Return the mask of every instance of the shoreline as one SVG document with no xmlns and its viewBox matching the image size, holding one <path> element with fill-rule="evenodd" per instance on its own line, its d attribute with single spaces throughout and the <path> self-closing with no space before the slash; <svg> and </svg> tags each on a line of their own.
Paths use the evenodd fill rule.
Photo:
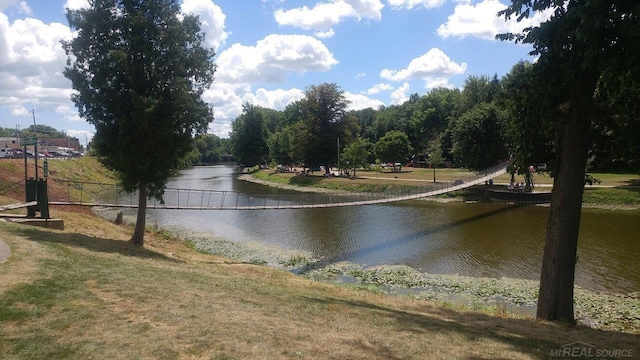
<svg viewBox="0 0 640 360">
<path fill-rule="evenodd" d="M 321 187 L 315 187 L 311 186 L 307 187 L 302 187 L 295 185 L 291 185 L 274 182 L 261 179 L 255 177 L 250 174 L 242 174 L 237 177 L 240 180 L 280 189 L 304 192 L 320 193 L 342 195 L 358 195 L 358 192 L 351 192 L 347 190 L 341 190 L 329 189 Z M 428 197 L 414 199 L 421 201 L 431 201 L 445 203 L 462 201 L 462 199 L 453 197 L 448 198 Z"/>
<path fill-rule="evenodd" d="M 159 228 L 154 227 L 154 231 L 166 231 L 195 251 L 224 257 L 247 264 L 270 267 L 289 272 L 314 281 L 418 300 L 427 300 L 446 307 L 488 312 L 493 314 L 529 318 L 535 318 L 539 281 L 526 279 L 473 277 L 454 274 L 431 274 L 403 265 L 392 265 L 366 266 L 349 262 L 326 263 L 326 259 L 315 258 L 309 253 L 297 250 L 288 250 L 257 243 L 238 243 L 206 234 L 197 233 L 181 228 Z M 620 294 L 593 291 L 574 286 L 575 315 L 577 322 L 595 329 L 640 333 L 640 292 Z M 93 208 L 95 214 L 108 221 L 112 221 L 121 209 L 109 208 Z M 135 214 L 124 214 L 123 219 L 125 224 L 134 224 Z"/>
<path fill-rule="evenodd" d="M 345 190 L 337 190 L 311 186 L 307 187 L 302 187 L 295 185 L 284 184 L 261 179 L 255 177 L 249 173 L 244 173 L 236 177 L 240 180 L 276 188 L 288 190 L 304 192 L 339 194 L 345 195 L 358 194 Z M 584 209 L 620 210 L 623 211 L 627 211 L 640 210 L 640 205 L 616 204 L 594 203 L 583 202 L 582 207 Z M 459 202 L 465 201 L 463 198 L 457 197 L 436 197 L 433 196 L 416 199 L 416 200 L 423 201 L 431 201 L 440 203 Z M 536 204 L 535 206 L 549 207 L 550 203 L 545 203 L 543 204 Z"/>
</svg>

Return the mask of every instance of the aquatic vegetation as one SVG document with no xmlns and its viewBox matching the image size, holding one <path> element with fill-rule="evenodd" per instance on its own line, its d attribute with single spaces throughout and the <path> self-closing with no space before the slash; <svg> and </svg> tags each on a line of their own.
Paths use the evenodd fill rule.
<svg viewBox="0 0 640 360">
<path fill-rule="evenodd" d="M 297 267 L 308 266 L 312 264 L 313 260 L 303 255 L 299 254 L 295 254 L 288 259 L 286 260 L 282 260 L 281 259 L 280 264 L 286 267 Z"/>
</svg>

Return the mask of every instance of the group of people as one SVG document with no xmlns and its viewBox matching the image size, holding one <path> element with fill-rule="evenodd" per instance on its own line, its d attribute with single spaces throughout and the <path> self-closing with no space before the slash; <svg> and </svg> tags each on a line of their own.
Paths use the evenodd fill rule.
<svg viewBox="0 0 640 360">
<path fill-rule="evenodd" d="M 512 182 L 508 185 L 508 189 L 511 190 L 515 190 L 523 192 L 527 190 L 528 190 L 528 186 L 524 182 L 516 183 Z"/>
</svg>

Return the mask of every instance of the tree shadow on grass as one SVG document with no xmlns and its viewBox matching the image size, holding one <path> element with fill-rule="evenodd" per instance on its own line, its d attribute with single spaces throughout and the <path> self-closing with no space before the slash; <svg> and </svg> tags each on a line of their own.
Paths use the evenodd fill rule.
<svg viewBox="0 0 640 360">
<path fill-rule="evenodd" d="M 640 193 L 640 179 L 635 179 L 627 181 L 625 185 L 613 187 L 616 189 L 620 189 L 632 192 Z"/>
<path fill-rule="evenodd" d="M 359 308 L 366 312 L 374 312 L 396 321 L 397 325 L 395 332 L 407 332 L 415 335 L 444 334 L 451 338 L 457 339 L 461 338 L 471 345 L 484 339 L 505 344 L 513 350 L 541 359 L 549 359 L 552 350 L 560 349 L 562 346 L 576 342 L 591 344 L 597 349 L 619 349 L 639 351 L 638 335 L 611 331 L 596 330 L 580 325 L 571 326 L 566 324 L 534 321 L 525 319 L 505 318 L 477 312 L 467 312 L 457 311 L 443 307 L 430 306 L 423 309 L 398 309 L 375 304 L 370 302 L 328 298 L 303 297 L 301 301 L 316 303 L 327 306 L 332 305 L 342 305 L 354 309 Z M 382 350 L 371 344 L 355 342 L 353 346 L 378 355 Z M 467 359 L 495 359 L 494 355 L 472 356 Z M 388 354 L 390 358 L 394 358 L 392 354 Z"/>
<path fill-rule="evenodd" d="M 80 248 L 95 252 L 111 254 L 118 254 L 131 257 L 136 257 L 170 261 L 177 262 L 182 262 L 181 260 L 165 256 L 165 255 L 145 248 L 134 245 L 128 241 L 100 238 L 77 233 L 58 233 L 46 231 L 35 227 L 33 228 L 22 228 L 16 232 L 34 242 L 58 244 L 76 248 Z"/>
</svg>

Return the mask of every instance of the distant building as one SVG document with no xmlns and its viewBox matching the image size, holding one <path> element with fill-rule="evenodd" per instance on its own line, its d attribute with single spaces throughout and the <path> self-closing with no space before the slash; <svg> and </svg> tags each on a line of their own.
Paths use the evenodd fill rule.
<svg viewBox="0 0 640 360">
<path fill-rule="evenodd" d="M 52 152 L 59 148 L 68 148 L 72 149 L 76 151 L 82 151 L 81 147 L 80 142 L 77 138 L 64 137 L 62 138 L 45 138 L 39 139 L 39 145 L 42 151 L 50 151 L 47 149 L 52 148 Z"/>
<path fill-rule="evenodd" d="M 19 138 L 15 137 L 0 137 L 0 148 L 5 148 L 18 149 L 20 146 L 20 142 Z"/>
</svg>

